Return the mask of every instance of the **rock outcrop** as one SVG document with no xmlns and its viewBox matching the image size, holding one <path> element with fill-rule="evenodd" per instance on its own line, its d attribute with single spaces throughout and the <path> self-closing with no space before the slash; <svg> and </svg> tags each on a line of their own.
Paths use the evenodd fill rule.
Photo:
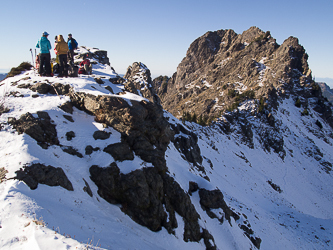
<svg viewBox="0 0 333 250">
<path fill-rule="evenodd" d="M 124 83 L 125 87 L 125 90 L 135 94 L 138 94 L 142 96 L 152 102 L 156 104 L 160 104 L 160 100 L 154 88 L 153 87 L 150 71 L 147 67 L 147 66 L 140 62 L 136 62 L 129 66 L 126 73 L 124 77 L 124 78 L 128 80 Z"/>
<path fill-rule="evenodd" d="M 74 191 L 73 187 L 71 183 L 68 179 L 62 168 L 56 168 L 52 166 L 47 166 L 37 163 L 30 166 L 26 166 L 22 169 L 16 172 L 17 176 L 14 178 L 23 181 L 33 190 L 37 188 L 39 184 L 43 184 L 51 186 L 60 186 L 70 191 Z"/>
<path fill-rule="evenodd" d="M 198 221 L 200 217 L 190 199 L 190 198 L 175 180 L 167 174 L 162 174 L 155 168 L 144 168 L 140 170 L 136 170 L 128 174 L 122 174 L 114 161 L 109 167 L 103 168 L 95 165 L 90 168 L 91 179 L 94 181 L 98 188 L 98 194 L 107 201 L 112 204 L 121 204 L 123 212 L 130 216 L 133 220 L 153 231 L 159 231 L 163 227 L 167 229 L 169 233 L 174 233 L 174 229 L 178 227 L 176 216 L 176 212 L 183 217 L 184 223 L 184 241 L 199 241 L 203 238 L 207 249 L 216 249 L 213 238 L 209 232 L 201 228 Z"/>
<path fill-rule="evenodd" d="M 58 145 L 59 141 L 57 137 L 57 132 L 54 123 L 53 125 L 51 119 L 48 114 L 49 113 L 40 110 L 37 114 L 38 118 L 35 118 L 32 114 L 28 113 L 21 116 L 20 119 L 12 118 L 8 118 L 8 123 L 12 125 L 18 132 L 19 134 L 23 133 L 27 134 L 37 141 L 37 142 L 41 147 L 46 149 L 51 145 Z"/>
<path fill-rule="evenodd" d="M 160 97 L 163 108 L 169 111 L 175 116 L 184 120 L 197 122 L 201 125 L 210 125 L 214 120 L 224 133 L 233 133 L 238 135 L 236 139 L 252 148 L 254 147 L 254 134 L 258 135 L 259 141 L 267 152 L 273 151 L 284 158 L 286 152 L 280 126 L 281 122 L 274 117 L 274 113 L 283 99 L 292 98 L 305 116 L 310 108 L 319 114 L 333 129 L 333 120 L 331 104 L 322 95 L 319 85 L 313 81 L 307 60 L 308 56 L 304 48 L 299 43 L 298 38 L 290 37 L 284 41 L 282 45 L 277 44 L 275 39 L 271 35 L 269 31 L 265 32 L 256 27 L 252 27 L 241 34 L 237 34 L 232 30 L 220 30 L 213 32 L 208 32 L 194 41 L 190 46 L 185 57 L 179 65 L 176 72 L 171 78 L 161 77 L 154 80 L 154 86 Z"/>
<path fill-rule="evenodd" d="M 290 37 L 284 41 L 282 45 L 277 44 L 275 39 L 271 35 L 269 31 L 265 32 L 254 26 L 240 34 L 236 34 L 233 30 L 220 30 L 213 32 L 208 32 L 194 41 L 190 46 L 185 57 L 179 65 L 177 71 L 167 83 L 155 84 L 161 99 L 163 108 L 180 118 L 184 111 L 212 118 L 218 117 L 226 111 L 231 111 L 235 109 L 245 100 L 256 100 L 259 107 L 259 99 L 271 100 L 270 105 L 274 107 L 278 104 L 273 102 L 272 95 L 284 97 L 294 94 L 301 94 L 308 97 L 315 94 L 316 85 L 313 81 L 307 61 L 308 57 L 304 49 L 299 43 L 298 38 Z"/>
<path fill-rule="evenodd" d="M 161 171 L 166 172 L 166 166 L 164 154 L 167 147 L 173 135 L 168 122 L 163 116 L 163 111 L 160 105 L 145 101 L 137 102 L 132 100 L 131 105 L 125 100 L 119 97 L 107 96 L 95 96 L 88 94 L 71 92 L 71 98 L 73 105 L 80 109 L 95 115 L 97 121 L 112 127 L 122 134 L 122 145 L 127 144 L 129 148 L 144 160 L 151 163 Z"/>
</svg>

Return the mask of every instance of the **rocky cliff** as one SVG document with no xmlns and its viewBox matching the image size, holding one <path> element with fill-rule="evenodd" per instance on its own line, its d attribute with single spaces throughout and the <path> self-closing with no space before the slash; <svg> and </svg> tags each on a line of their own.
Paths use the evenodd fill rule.
<svg viewBox="0 0 333 250">
<path fill-rule="evenodd" d="M 326 83 L 322 82 L 318 82 L 319 87 L 320 85 L 324 98 L 325 96 L 328 100 L 329 101 L 333 104 L 333 92 L 332 90 Z"/>
<path fill-rule="evenodd" d="M 3 164 L 0 169 L 0 230 L 13 231 L 17 236 L 2 233 L 1 248 L 7 249 L 29 243 L 30 238 L 39 243 L 45 241 L 65 247 L 89 248 L 92 244 L 79 244 L 92 235 L 99 240 L 103 249 L 123 248 L 158 249 L 327 249 L 332 244 L 332 153 L 333 138 L 331 105 L 322 96 L 319 88 L 312 80 L 305 51 L 295 38 L 290 38 L 278 46 L 269 33 L 253 27 L 239 35 L 231 30 L 210 32 L 194 41 L 172 78 L 162 77 L 152 80 L 148 67 L 140 62 L 133 63 L 123 78 L 115 73 L 105 59 L 106 54 L 95 55 L 94 49 L 80 47 L 76 60 L 88 55 L 94 62 L 92 75 L 75 78 L 45 78 L 37 76 L 33 70 L 15 70 L 19 73 L 1 82 L 0 87 L 5 93 L 0 109 L 0 154 Z M 209 127 L 185 120 L 184 111 L 190 114 L 205 115 L 214 117 Z M 37 215 L 43 217 L 45 228 L 35 228 Z M 175 116 L 163 109 L 161 105 L 174 110 Z M 38 233 L 44 234 L 42 240 L 38 239 Z M 174 116 L 183 117 L 181 121 Z"/>
<path fill-rule="evenodd" d="M 277 44 L 275 39 L 271 35 L 269 31 L 265 32 L 256 27 L 252 27 L 241 34 L 237 34 L 232 30 L 220 30 L 213 32 L 208 32 L 194 41 L 190 46 L 185 57 L 179 65 L 176 72 L 171 79 L 158 90 L 164 108 L 180 118 L 185 111 L 194 114 L 205 116 L 212 119 L 224 112 L 233 110 L 246 100 L 255 100 L 259 107 L 259 99 L 272 100 L 272 95 L 284 97 L 301 92 L 309 92 L 315 95 L 317 85 L 313 82 L 310 69 L 307 62 L 308 56 L 296 37 L 290 37 L 284 41 L 282 45 Z"/>
</svg>

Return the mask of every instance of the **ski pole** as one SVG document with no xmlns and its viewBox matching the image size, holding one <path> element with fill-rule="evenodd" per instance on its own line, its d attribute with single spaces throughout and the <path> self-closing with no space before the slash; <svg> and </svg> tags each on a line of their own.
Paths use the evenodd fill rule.
<svg viewBox="0 0 333 250">
<path fill-rule="evenodd" d="M 32 58 L 32 65 L 35 69 L 34 65 L 34 62 L 33 53 L 32 49 L 30 47 L 30 50 Z"/>
<path fill-rule="evenodd" d="M 35 60 L 37 60 L 37 56 L 36 47 L 35 50 Z M 36 62 L 35 61 L 35 63 L 36 63 Z"/>
</svg>

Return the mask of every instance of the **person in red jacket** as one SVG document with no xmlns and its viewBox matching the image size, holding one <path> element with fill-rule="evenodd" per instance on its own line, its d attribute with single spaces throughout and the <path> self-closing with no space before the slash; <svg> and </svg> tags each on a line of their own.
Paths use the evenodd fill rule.
<svg viewBox="0 0 333 250">
<path fill-rule="evenodd" d="M 91 66 L 90 61 L 88 57 L 88 54 L 85 59 L 81 62 L 79 66 L 80 66 L 79 71 L 78 73 L 81 74 L 89 74 L 87 75 L 91 74 L 92 67 Z"/>
</svg>

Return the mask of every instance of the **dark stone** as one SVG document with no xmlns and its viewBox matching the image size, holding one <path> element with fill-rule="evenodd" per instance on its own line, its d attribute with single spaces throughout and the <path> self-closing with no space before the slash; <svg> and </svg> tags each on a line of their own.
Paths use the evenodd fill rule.
<svg viewBox="0 0 333 250">
<path fill-rule="evenodd" d="M 219 190 L 214 190 L 210 191 L 205 189 L 199 189 L 200 204 L 204 210 L 208 210 L 210 213 L 210 209 L 215 209 L 220 208 L 224 211 L 225 217 L 229 222 L 231 225 L 231 217 L 233 217 L 237 221 L 240 217 L 228 207 L 224 200 L 223 193 Z"/>
<path fill-rule="evenodd" d="M 104 84 L 104 81 L 100 78 L 95 78 L 94 80 L 99 84 Z"/>
<path fill-rule="evenodd" d="M 164 188 L 165 198 L 168 202 L 178 214 L 184 218 L 185 227 L 184 230 L 184 239 L 186 242 L 191 241 L 199 241 L 201 238 L 200 227 L 198 223 L 199 215 L 196 211 L 194 206 L 191 202 L 189 195 L 187 195 L 177 182 L 171 177 L 167 175 L 163 175 L 164 184 Z"/>
<path fill-rule="evenodd" d="M 47 112 L 37 112 L 39 118 L 35 118 L 32 114 L 28 113 L 21 115 L 20 119 L 8 118 L 8 122 L 17 130 L 19 134 L 23 133 L 23 132 L 27 134 L 37 141 L 37 142 L 42 148 L 46 148 L 50 145 L 58 145 L 59 143 L 57 136 L 57 132 L 54 124 L 51 123 L 51 120 Z"/>
<path fill-rule="evenodd" d="M 260 247 L 262 240 L 258 237 L 250 237 L 251 242 L 255 245 L 254 246 L 258 248 L 259 250 L 260 248 Z"/>
<path fill-rule="evenodd" d="M 68 113 L 73 114 L 73 107 L 71 103 L 69 102 L 67 102 L 59 106 L 59 108 Z"/>
<path fill-rule="evenodd" d="M 199 188 L 197 183 L 190 181 L 189 184 L 189 190 L 188 192 L 191 196 L 192 194 L 192 193 L 197 191 Z"/>
<path fill-rule="evenodd" d="M 106 147 L 103 151 L 110 154 L 114 159 L 116 161 L 132 160 L 134 159 L 134 155 L 128 144 L 124 143 L 114 143 L 116 144 L 111 144 Z"/>
<path fill-rule="evenodd" d="M 37 188 L 39 184 L 43 184 L 51 186 L 60 186 L 70 191 L 74 191 L 73 187 L 71 183 L 68 179 L 62 168 L 56 168 L 52 166 L 47 166 L 37 163 L 30 166 L 26 166 L 23 171 L 22 169 L 15 172 L 17 174 L 15 178 L 16 179 L 23 181 L 33 190 Z"/>
<path fill-rule="evenodd" d="M 70 88 L 71 88 L 69 84 L 64 85 L 60 83 L 54 83 L 51 87 L 53 88 L 50 90 L 50 94 L 65 95 L 69 94 L 70 90 Z"/>
<path fill-rule="evenodd" d="M 73 140 L 71 139 L 75 137 L 75 132 L 74 131 L 70 131 L 66 133 L 66 138 L 68 141 Z"/>
<path fill-rule="evenodd" d="M 106 86 L 105 89 L 106 89 L 112 93 L 113 95 L 114 93 L 112 87 L 108 86 Z"/>
<path fill-rule="evenodd" d="M 87 193 L 90 197 L 93 197 L 93 194 L 89 185 L 85 179 L 83 178 L 84 183 L 85 181 L 85 186 L 83 187 L 83 191 Z"/>
<path fill-rule="evenodd" d="M 203 240 L 204 238 L 205 247 L 206 245 L 206 250 L 216 250 L 217 248 L 215 244 L 215 242 L 213 236 L 209 233 L 207 229 L 203 229 L 202 236 Z"/>
<path fill-rule="evenodd" d="M 179 124 L 175 125 L 171 125 L 175 133 L 175 135 L 172 141 L 179 152 L 181 152 L 185 157 L 187 161 L 194 164 L 198 166 L 202 164 L 203 158 L 202 158 L 200 149 L 197 143 L 198 141 L 196 134 L 184 128 L 184 126 L 183 126 Z"/>
<path fill-rule="evenodd" d="M 280 193 L 282 193 L 282 192 L 281 188 L 270 180 L 268 181 L 267 181 L 274 190 Z"/>
<path fill-rule="evenodd" d="M 163 226 L 167 229 L 169 233 L 172 233 L 174 228 L 178 226 L 175 216 L 175 212 L 182 216 L 185 224 L 184 229 L 184 241 L 199 241 L 203 238 L 208 249 L 215 249 L 211 243 L 214 242 L 213 237 L 206 231 L 201 232 L 201 228 L 198 222 L 199 216 L 190 198 L 173 178 L 165 174 L 162 177 L 160 172 L 155 168 L 145 168 L 126 174 L 121 174 L 117 165 L 114 161 L 108 168 L 102 168 L 95 165 L 90 168 L 90 177 L 98 187 L 98 194 L 107 201 L 112 204 L 121 204 L 123 212 L 127 214 L 135 221 L 141 225 L 145 226 L 153 231 L 159 231 Z M 169 214 L 169 221 L 167 221 L 167 215 L 164 210 L 164 205 Z"/>
<path fill-rule="evenodd" d="M 64 118 L 69 121 L 73 123 L 74 121 L 72 117 L 73 116 L 67 115 L 63 115 Z"/>
<path fill-rule="evenodd" d="M 123 84 L 126 80 L 123 78 L 119 76 L 118 76 L 114 78 L 109 78 L 109 81 L 114 84 Z"/>
<path fill-rule="evenodd" d="M 25 84 L 26 83 L 17 85 L 17 88 L 25 88 L 26 89 L 30 87 L 31 85 L 29 83 Z"/>
<path fill-rule="evenodd" d="M 94 139 L 96 140 L 100 139 L 98 140 L 105 140 L 109 138 L 110 138 L 110 134 L 112 134 L 104 131 L 98 131 L 100 130 L 96 131 L 95 131 L 93 135 Z"/>
<path fill-rule="evenodd" d="M 249 236 L 254 234 L 254 231 L 250 228 L 244 225 L 242 225 L 241 224 L 240 229 L 242 229 L 245 233 L 249 238 Z"/>
<path fill-rule="evenodd" d="M 61 146 L 61 149 L 65 152 L 71 155 L 76 156 L 80 158 L 83 158 L 83 155 L 76 149 L 71 146 Z"/>
<path fill-rule="evenodd" d="M 92 154 L 94 151 L 97 151 L 101 149 L 98 147 L 94 148 L 90 145 L 89 145 L 87 146 L 86 146 L 85 150 L 85 154 L 88 155 Z"/>
<path fill-rule="evenodd" d="M 47 83 L 43 82 L 39 82 L 35 84 L 30 87 L 31 90 L 35 92 L 38 92 L 40 94 L 45 94 L 49 93 L 52 87 Z"/>
</svg>

